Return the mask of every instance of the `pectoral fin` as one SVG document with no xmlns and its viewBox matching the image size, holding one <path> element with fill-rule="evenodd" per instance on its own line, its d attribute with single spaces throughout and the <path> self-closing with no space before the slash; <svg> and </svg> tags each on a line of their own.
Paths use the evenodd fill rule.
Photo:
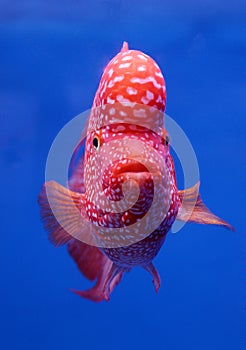
<svg viewBox="0 0 246 350">
<path fill-rule="evenodd" d="M 88 223 L 85 219 L 85 216 L 83 212 L 85 206 L 84 199 L 84 195 L 79 193 L 74 192 L 62 186 L 54 181 L 49 181 L 44 184 L 40 193 L 38 201 L 40 206 L 41 216 L 45 227 L 49 234 L 50 241 L 56 246 L 62 245 L 68 243 L 72 238 L 76 238 L 81 241 L 86 241 L 86 243 L 92 243 L 89 236 L 90 232 L 90 227 Z"/>
<path fill-rule="evenodd" d="M 225 227 L 233 231 L 235 229 L 228 223 L 212 213 L 204 204 L 199 193 L 200 181 L 194 186 L 187 189 L 178 191 L 181 202 L 181 206 L 178 213 L 177 218 L 179 220 L 187 222 L 193 222 L 197 223 L 206 224 L 220 225 Z"/>
</svg>

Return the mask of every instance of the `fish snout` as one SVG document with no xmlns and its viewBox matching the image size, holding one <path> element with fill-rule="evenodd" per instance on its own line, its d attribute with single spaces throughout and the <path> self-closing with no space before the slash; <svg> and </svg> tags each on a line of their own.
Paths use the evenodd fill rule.
<svg viewBox="0 0 246 350">
<path fill-rule="evenodd" d="M 131 193 L 138 191 L 142 197 L 146 196 L 148 197 L 153 195 L 155 184 L 158 180 L 159 183 L 161 179 L 161 173 L 154 169 L 143 164 L 139 161 L 132 159 L 128 159 L 126 158 L 116 162 L 106 170 L 106 173 L 104 177 L 105 180 L 103 184 L 103 188 L 106 195 L 110 200 L 114 200 L 118 201 L 123 199 L 126 193 L 130 194 Z"/>
</svg>

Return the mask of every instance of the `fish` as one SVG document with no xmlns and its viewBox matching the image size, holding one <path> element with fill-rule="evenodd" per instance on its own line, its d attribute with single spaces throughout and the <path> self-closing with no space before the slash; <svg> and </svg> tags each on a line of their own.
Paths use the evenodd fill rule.
<svg viewBox="0 0 246 350">
<path fill-rule="evenodd" d="M 72 289 L 72 291 L 82 297 L 97 302 L 108 301 L 113 290 L 120 282 L 125 272 L 129 272 L 133 267 L 140 266 L 152 276 L 154 287 L 157 293 L 160 286 L 160 277 L 153 261 L 163 245 L 167 235 L 176 219 L 186 222 L 219 225 L 234 231 L 231 225 L 211 212 L 204 204 L 199 193 L 199 182 L 192 187 L 184 190 L 178 190 L 174 164 L 170 151 L 169 136 L 165 128 L 163 115 L 166 107 L 166 85 L 161 69 L 150 56 L 138 50 L 129 50 L 127 42 L 124 42 L 121 51 L 108 63 L 102 75 L 87 123 L 80 140 L 75 148 L 70 162 L 68 186 L 64 187 L 53 180 L 44 183 L 38 198 L 41 217 L 52 244 L 56 246 L 67 245 L 69 254 L 74 260 L 81 273 L 88 279 L 96 283 L 90 288 L 83 291 Z"/>
</svg>

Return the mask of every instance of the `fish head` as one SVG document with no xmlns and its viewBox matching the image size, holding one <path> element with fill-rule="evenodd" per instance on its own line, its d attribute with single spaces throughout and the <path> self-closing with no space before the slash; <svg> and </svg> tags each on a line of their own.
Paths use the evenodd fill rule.
<svg viewBox="0 0 246 350">
<path fill-rule="evenodd" d="M 85 174 L 86 194 L 89 202 L 99 209 L 97 211 L 103 213 L 112 211 L 123 214 L 119 217 L 119 221 L 127 210 L 136 218 L 140 218 L 147 213 L 154 201 L 164 203 L 164 198 L 170 198 L 165 194 L 170 192 L 169 187 L 172 181 L 170 170 L 166 161 L 169 155 L 169 145 L 163 134 L 159 134 L 142 126 L 134 124 L 122 123 L 108 125 L 91 133 L 88 138 L 88 148 Z"/>
<path fill-rule="evenodd" d="M 91 179 L 98 180 L 98 169 L 103 169 L 105 164 L 111 164 L 108 171 L 112 171 L 118 167 L 122 169 L 127 167 L 121 162 L 126 162 L 131 169 L 120 176 L 127 177 L 130 171 L 132 176 L 139 179 L 144 177 L 148 172 L 143 170 L 143 165 L 136 166 L 136 161 L 141 164 L 145 163 L 146 168 L 152 167 L 151 161 L 155 162 L 155 157 L 150 156 L 156 151 L 157 156 L 163 155 L 166 151 L 165 147 L 161 146 L 167 141 L 162 137 L 164 125 L 164 112 L 166 104 L 166 88 L 165 81 L 160 68 L 156 62 L 148 55 L 138 50 L 128 50 L 128 43 L 124 43 L 121 50 L 109 63 L 104 70 L 94 100 L 89 120 L 85 161 L 85 180 L 87 188 L 91 189 Z M 112 174 L 116 173 L 119 178 L 119 172 L 115 171 Z M 104 148 L 104 152 L 100 151 Z"/>
</svg>

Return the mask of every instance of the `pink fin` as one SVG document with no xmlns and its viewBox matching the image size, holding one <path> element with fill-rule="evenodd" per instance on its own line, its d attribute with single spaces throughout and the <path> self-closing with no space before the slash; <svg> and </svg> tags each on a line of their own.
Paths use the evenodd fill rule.
<svg viewBox="0 0 246 350">
<path fill-rule="evenodd" d="M 143 266 L 144 269 L 150 273 L 153 278 L 153 283 L 156 291 L 157 293 L 160 287 L 161 282 L 160 277 L 158 272 L 152 263 L 147 264 L 149 265 Z"/>
<path fill-rule="evenodd" d="M 124 270 L 114 265 L 111 260 L 105 257 L 107 260 L 103 265 L 103 269 L 100 270 L 96 284 L 91 288 L 85 291 L 71 290 L 76 294 L 82 297 L 90 300 L 96 302 L 100 302 L 104 300 L 109 301 L 110 295 L 115 287 L 121 280 Z"/>
<path fill-rule="evenodd" d="M 41 191 L 39 195 L 38 201 L 40 208 L 40 212 L 42 220 L 44 224 L 45 228 L 49 234 L 49 239 L 55 246 L 59 246 L 68 243 L 73 237 L 60 225 L 55 216 L 50 206 L 48 196 L 50 196 L 51 192 L 54 192 L 52 198 L 58 197 L 57 198 L 60 203 L 62 195 L 60 194 L 55 194 L 55 192 L 58 192 L 57 187 L 61 186 L 56 183 L 52 181 L 44 184 Z M 52 190 L 54 186 L 54 191 Z"/>
<path fill-rule="evenodd" d="M 231 225 L 222 219 L 212 213 L 204 204 L 199 193 L 199 189 L 200 181 L 194 186 L 185 190 L 180 190 L 178 193 L 182 204 L 178 213 L 177 218 L 178 220 L 198 223 L 205 224 L 221 225 L 233 231 L 235 230 Z"/>
<path fill-rule="evenodd" d="M 71 257 L 73 258 L 82 274 L 87 278 L 92 281 L 96 279 L 102 273 L 103 267 L 106 262 L 108 258 L 95 246 L 92 246 L 77 240 L 73 239 L 72 241 L 68 243 L 68 250 Z"/>
<path fill-rule="evenodd" d="M 129 44 L 125 41 L 124 40 L 123 45 L 121 51 L 121 52 L 125 52 L 129 50 L 128 45 Z"/>
<path fill-rule="evenodd" d="M 85 298 L 98 302 L 104 300 L 109 300 L 110 295 L 114 288 L 120 281 L 123 274 L 124 270 L 114 265 L 112 261 L 95 246 L 87 244 L 76 238 L 83 238 L 86 234 L 88 239 L 88 227 L 85 223 L 84 211 L 84 195 L 69 190 L 53 181 L 44 184 L 38 200 L 40 206 L 41 214 L 45 227 L 49 234 L 50 241 L 56 246 L 62 245 L 68 243 L 68 249 L 69 253 L 73 258 L 82 274 L 87 278 L 92 281 L 96 279 L 96 284 L 91 289 L 84 291 L 73 291 L 77 294 Z M 94 243 L 93 236 L 90 242 Z"/>
<path fill-rule="evenodd" d="M 56 246 L 62 245 L 68 243 L 72 238 L 76 238 L 82 241 L 85 241 L 90 244 L 94 244 L 94 238 L 91 231 L 91 227 L 85 217 L 85 204 L 84 195 L 79 193 L 74 192 L 60 185 L 54 181 L 49 181 L 44 184 L 39 197 L 38 202 L 40 206 L 41 216 L 45 227 L 49 234 L 50 241 Z"/>
</svg>

